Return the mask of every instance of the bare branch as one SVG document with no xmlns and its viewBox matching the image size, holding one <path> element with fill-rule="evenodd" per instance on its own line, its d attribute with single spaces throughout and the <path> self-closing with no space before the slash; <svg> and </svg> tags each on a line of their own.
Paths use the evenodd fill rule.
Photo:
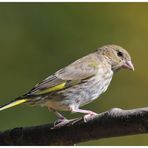
<svg viewBox="0 0 148 148">
<path fill-rule="evenodd" d="M 57 129 L 52 129 L 50 128 L 54 125 L 53 124 L 49 124 L 31 127 L 23 127 L 11 129 L 3 132 L 0 132 L 0 145 L 73 145 L 76 143 L 92 140 L 105 138 L 122 136 L 127 135 L 132 135 L 137 134 L 148 133 L 148 106 L 147 108 L 143 108 L 128 110 L 124 110 L 117 108 L 112 109 L 108 111 L 101 113 L 86 123 L 84 121 L 81 117 L 79 121 L 78 121 L 71 122 L 68 124 Z"/>
</svg>

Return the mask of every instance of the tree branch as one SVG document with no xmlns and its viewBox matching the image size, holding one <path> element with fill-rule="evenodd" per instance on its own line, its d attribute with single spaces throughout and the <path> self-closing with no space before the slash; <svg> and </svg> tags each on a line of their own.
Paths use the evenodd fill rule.
<svg viewBox="0 0 148 148">
<path fill-rule="evenodd" d="M 31 127 L 24 127 L 16 128 L 4 131 L 5 132 L 0 132 L 0 145 L 73 145 L 76 143 L 84 142 L 86 141 L 105 138 L 122 136 L 129 135 L 137 134 L 148 133 L 148 106 L 147 108 L 143 108 L 128 110 L 124 110 L 117 108 L 112 109 L 108 111 L 101 113 L 92 119 L 90 119 L 86 124 L 82 118 L 78 120 L 79 121 L 75 120 L 57 129 L 51 129 L 52 126 L 53 128 L 53 124 L 49 124 Z"/>
</svg>

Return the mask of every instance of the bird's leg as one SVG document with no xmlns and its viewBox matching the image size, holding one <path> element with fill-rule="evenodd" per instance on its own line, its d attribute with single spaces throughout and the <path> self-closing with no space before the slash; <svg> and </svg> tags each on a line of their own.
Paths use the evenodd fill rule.
<svg viewBox="0 0 148 148">
<path fill-rule="evenodd" d="M 56 117 L 57 115 L 58 120 L 54 122 L 54 127 L 52 129 L 58 128 L 65 125 L 65 124 L 69 123 L 69 120 L 62 115 L 58 112 L 55 110 L 51 108 L 48 109 L 54 112 L 52 113 L 55 113 Z"/>
<path fill-rule="evenodd" d="M 61 121 L 67 119 L 65 117 L 54 109 L 52 108 L 47 108 L 50 110 L 55 114 L 59 121 L 60 120 Z"/>
<path fill-rule="evenodd" d="M 62 120 L 66 119 L 64 116 L 55 110 L 52 110 L 55 114 L 59 120 Z"/>
<path fill-rule="evenodd" d="M 87 114 L 85 115 L 84 116 L 84 122 L 86 122 L 93 117 L 97 115 L 98 115 L 98 114 L 94 112 L 89 110 L 85 110 L 77 108 L 76 109 L 72 109 L 72 112 L 77 112 Z"/>
</svg>

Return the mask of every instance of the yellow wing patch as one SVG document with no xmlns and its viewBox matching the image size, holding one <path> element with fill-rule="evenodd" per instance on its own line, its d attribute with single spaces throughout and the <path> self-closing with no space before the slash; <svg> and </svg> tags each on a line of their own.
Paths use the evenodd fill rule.
<svg viewBox="0 0 148 148">
<path fill-rule="evenodd" d="M 21 100 L 17 100 L 8 104 L 3 106 L 3 107 L 0 108 L 0 111 L 10 108 L 14 106 L 16 106 L 25 102 L 29 100 L 27 99 L 23 99 Z"/>
<path fill-rule="evenodd" d="M 44 89 L 46 90 L 42 90 L 39 92 L 36 93 L 39 95 L 47 93 L 54 91 L 60 90 L 64 88 L 66 83 L 66 82 L 63 83 L 50 88 Z"/>
</svg>

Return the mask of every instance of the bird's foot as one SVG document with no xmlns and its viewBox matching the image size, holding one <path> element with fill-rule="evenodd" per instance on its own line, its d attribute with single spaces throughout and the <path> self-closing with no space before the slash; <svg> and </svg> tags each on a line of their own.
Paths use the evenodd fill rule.
<svg viewBox="0 0 148 148">
<path fill-rule="evenodd" d="M 90 120 L 92 120 L 95 116 L 99 115 L 97 113 L 90 111 L 89 113 L 84 116 L 84 121 L 85 123 Z"/>
<path fill-rule="evenodd" d="M 70 119 L 62 118 L 64 119 L 58 119 L 58 120 L 54 122 L 54 126 L 50 129 L 56 129 L 66 125 L 69 126 L 69 125 L 73 125 L 81 120 L 82 120 L 82 118 L 78 118 L 72 119 L 68 120 Z"/>
<path fill-rule="evenodd" d="M 61 118 L 56 121 L 54 123 L 53 127 L 50 129 L 56 129 L 61 127 L 69 123 L 71 121 L 65 118 Z"/>
</svg>

